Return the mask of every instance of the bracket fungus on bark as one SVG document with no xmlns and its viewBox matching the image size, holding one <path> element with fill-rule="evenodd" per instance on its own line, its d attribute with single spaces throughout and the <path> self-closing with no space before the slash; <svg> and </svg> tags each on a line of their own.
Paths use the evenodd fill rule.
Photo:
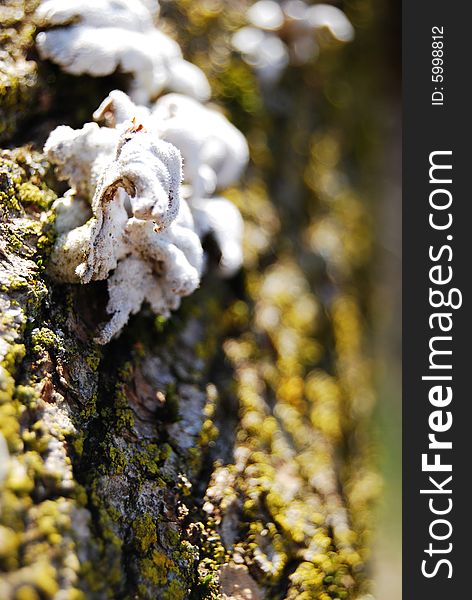
<svg viewBox="0 0 472 600">
<path fill-rule="evenodd" d="M 130 96 L 119 90 L 112 91 L 95 112 L 94 118 L 106 124 L 86 123 L 80 130 L 61 125 L 51 132 L 44 149 L 59 178 L 69 183 L 70 190 L 55 203 L 58 236 L 49 265 L 50 274 L 60 281 L 82 283 L 107 279 L 109 297 L 107 310 L 112 316 L 97 338 L 100 343 L 106 343 L 120 332 L 131 314 L 138 312 L 143 302 L 148 302 L 155 313 L 167 316 L 179 306 L 180 298 L 190 294 L 198 287 L 203 267 L 202 239 L 211 234 L 221 251 L 220 272 L 227 277 L 234 274 L 242 264 L 242 218 L 234 205 L 216 193 L 238 181 L 249 157 L 247 142 L 242 134 L 219 112 L 195 99 L 206 100 L 211 96 L 208 81 L 200 69 L 184 60 L 179 45 L 153 26 L 160 6 L 152 0 L 72 0 L 66 4 L 56 0 L 43 0 L 36 12 L 36 18 L 43 28 L 36 39 L 40 55 L 57 63 L 69 73 L 102 76 L 120 69 L 135 76 Z M 165 88 L 181 93 L 166 94 L 151 106 L 151 101 Z M 184 183 L 182 187 L 182 158 Z"/>
<path fill-rule="evenodd" d="M 96 341 L 105 343 L 120 333 L 130 315 L 139 311 L 143 302 L 148 302 L 155 313 L 166 316 L 179 306 L 181 297 L 191 294 L 199 285 L 203 266 L 202 239 L 211 234 L 221 251 L 220 271 L 223 276 L 231 276 L 241 267 L 243 223 L 238 209 L 228 200 L 213 193 L 238 181 L 248 159 L 248 147 L 243 135 L 218 112 L 178 93 L 164 96 L 151 108 L 135 105 L 125 93 L 115 90 L 102 102 L 94 117 L 110 125 L 104 128 L 95 123 L 87 123 L 78 131 L 62 125 L 52 131 L 45 145 L 45 152 L 56 168 L 57 176 L 70 184 L 70 191 L 55 203 L 59 235 L 48 267 L 52 276 L 61 281 L 83 283 L 107 279 L 109 297 L 107 311 L 112 318 L 100 331 Z M 182 156 L 184 161 L 185 194 L 181 194 Z"/>
<path fill-rule="evenodd" d="M 43 0 L 36 11 L 36 20 L 43 29 L 35 38 L 40 56 L 57 64 L 66 72 L 76 75 L 88 74 L 97 77 L 109 75 L 118 70 L 133 75 L 131 94 L 136 101 L 147 102 L 166 89 L 184 93 L 205 101 L 212 94 L 205 74 L 196 66 L 184 59 L 179 44 L 156 28 L 154 22 L 159 12 L 159 3 L 155 0 L 70 0 L 66 3 L 61 0 Z"/>
<path fill-rule="evenodd" d="M 151 108 L 135 105 L 125 93 L 115 90 L 104 100 L 93 116 L 99 120 L 103 120 L 112 127 L 119 127 L 133 118 L 141 119 L 147 130 L 160 139 L 168 141 L 179 150 L 183 158 L 184 185 L 183 194 L 187 199 L 195 221 L 195 225 L 201 238 L 211 234 L 221 251 L 220 271 L 225 277 L 233 274 L 242 266 L 242 240 L 243 226 L 242 219 L 235 205 L 217 193 L 238 181 L 249 159 L 248 145 L 243 135 L 217 110 L 182 95 L 173 93 L 162 96 Z"/>
<path fill-rule="evenodd" d="M 95 124 L 88 124 L 78 132 L 62 126 L 52 132 L 45 146 L 49 159 L 59 166 L 59 175 L 74 186 L 66 197 L 55 203 L 61 225 L 50 263 L 50 272 L 57 280 L 84 283 L 107 279 L 109 298 L 107 312 L 112 315 L 110 321 L 103 326 L 97 338 L 98 343 L 106 343 L 120 332 L 130 315 L 139 311 L 143 302 L 147 301 L 155 313 L 167 316 L 179 306 L 180 298 L 193 292 L 199 286 L 203 253 L 199 237 L 194 230 L 193 220 L 185 200 L 180 199 L 181 158 L 177 149 L 170 144 L 157 138 L 135 124 L 117 129 L 100 128 Z M 112 134 L 115 140 L 115 148 L 107 163 L 105 159 Z M 91 204 L 92 218 L 83 223 L 79 222 L 88 216 L 84 206 L 87 201 Z M 91 138 L 95 152 L 88 151 Z M 95 183 L 91 183 L 91 173 L 95 173 Z M 97 165 L 102 165 L 102 171 L 98 172 Z"/>
<path fill-rule="evenodd" d="M 237 182 L 248 161 L 249 153 L 246 140 L 239 130 L 227 120 L 223 114 L 212 108 L 180 94 L 172 93 L 161 97 L 155 104 L 152 111 L 152 118 L 161 137 L 178 147 L 184 159 L 185 179 L 192 187 L 192 193 L 196 198 L 212 194 Z"/>
</svg>

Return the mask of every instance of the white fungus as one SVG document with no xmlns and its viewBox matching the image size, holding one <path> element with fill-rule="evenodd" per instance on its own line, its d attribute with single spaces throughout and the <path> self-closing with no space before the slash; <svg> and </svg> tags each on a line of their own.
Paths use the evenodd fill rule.
<svg viewBox="0 0 472 600">
<path fill-rule="evenodd" d="M 219 112 L 194 100 L 179 94 L 168 94 L 160 98 L 150 110 L 141 106 L 135 106 L 123 92 L 115 90 L 109 94 L 95 113 L 95 117 L 103 120 L 113 127 L 119 127 L 137 115 L 142 118 L 145 128 L 158 139 L 164 139 L 176 147 L 182 155 L 184 163 L 184 181 L 187 185 L 186 194 L 200 237 L 212 235 L 221 252 L 220 270 L 222 275 L 231 277 L 242 265 L 242 220 L 238 210 L 231 202 L 219 196 L 213 197 L 214 193 L 236 183 L 247 163 L 249 155 L 247 143 L 243 135 Z"/>
<path fill-rule="evenodd" d="M 58 281 L 83 284 L 101 280 L 107 280 L 109 321 L 101 326 L 96 341 L 103 344 L 119 335 L 131 315 L 139 311 L 143 303 L 148 303 L 155 313 L 166 316 L 179 307 L 181 298 L 190 294 L 199 286 L 204 263 L 202 239 L 211 235 L 221 251 L 220 273 L 230 277 L 241 267 L 243 222 L 238 209 L 218 192 L 238 182 L 249 158 L 248 145 L 243 135 L 216 109 L 201 103 L 210 97 L 209 83 L 201 70 L 184 60 L 178 44 L 153 26 L 160 5 L 153 0 L 43 0 L 36 12 L 38 22 L 45 29 L 36 36 L 40 55 L 58 64 L 68 73 L 102 76 L 118 70 L 134 76 L 130 96 L 119 90 L 111 91 L 94 113 L 94 119 L 105 126 L 87 122 L 80 130 L 61 125 L 51 132 L 44 149 L 59 178 L 68 182 L 70 189 L 54 203 L 58 235 L 48 267 L 50 275 Z M 165 95 L 151 103 L 165 88 L 177 92 Z"/>
<path fill-rule="evenodd" d="M 126 93 L 119 90 L 112 90 L 93 114 L 93 118 L 97 121 L 104 121 L 107 126 L 113 128 L 120 124 L 134 119 L 139 123 L 148 123 L 150 115 L 150 109 L 145 106 L 135 104 Z"/>
<path fill-rule="evenodd" d="M 304 64 L 316 58 L 319 51 L 318 42 L 326 30 L 331 37 L 339 42 L 350 42 L 354 37 L 354 30 L 349 20 L 341 10 L 334 6 L 323 4 L 308 5 L 302 0 L 287 0 L 281 4 L 271 0 L 259 0 L 247 10 L 248 25 L 235 32 L 232 38 L 233 48 L 241 54 L 245 62 L 253 68 L 262 83 L 272 85 L 277 82 L 288 64 Z"/>
<path fill-rule="evenodd" d="M 219 112 L 189 97 L 174 93 L 164 95 L 149 109 L 144 106 L 135 105 L 126 94 L 114 89 L 95 112 L 94 117 L 98 120 L 103 120 L 112 127 L 118 126 L 134 118 L 143 123 L 146 129 L 177 147 L 181 153 L 184 160 L 184 179 L 192 188 L 192 196 L 197 197 L 210 194 L 217 190 L 225 188 L 237 182 L 249 159 L 249 152 L 247 142 L 239 130 L 235 127 Z"/>
<path fill-rule="evenodd" d="M 180 151 L 184 160 L 185 179 L 192 187 L 192 192 L 195 197 L 206 195 L 234 184 L 240 177 L 248 161 L 249 155 L 247 143 L 240 131 L 226 119 L 223 114 L 192 99 L 179 94 L 167 94 L 157 101 L 152 111 L 152 117 L 158 132 L 162 138 L 174 144 Z"/>
<path fill-rule="evenodd" d="M 192 201 L 192 209 L 196 230 L 201 238 L 209 234 L 213 236 L 221 252 L 220 269 L 222 275 L 228 277 L 233 275 L 240 269 L 243 259 L 242 249 L 243 221 L 238 209 L 232 202 L 222 197 L 214 197 L 210 198 L 198 198 Z"/>
<path fill-rule="evenodd" d="M 58 235 L 68 232 L 85 224 L 92 216 L 90 205 L 81 197 L 76 197 L 73 191 L 69 190 L 63 197 L 59 198 L 54 202 L 52 207 L 55 213 L 55 228 Z"/>
<path fill-rule="evenodd" d="M 107 279 L 109 298 L 107 310 L 112 319 L 102 327 L 97 338 L 98 343 L 106 343 L 120 332 L 130 315 L 139 311 L 143 302 L 147 301 L 155 312 L 166 316 L 179 306 L 180 298 L 193 292 L 199 285 L 203 258 L 200 240 L 194 229 L 192 217 L 185 200 L 180 200 L 181 158 L 177 149 L 134 124 L 125 129 L 96 128 L 95 137 L 108 137 L 112 131 L 116 141 L 114 151 L 98 178 L 91 202 L 93 217 L 84 224 L 66 231 L 67 222 L 73 226 L 79 221 L 74 219 L 78 211 L 74 204 L 86 200 L 67 197 L 59 204 L 62 231 L 56 242 L 50 264 L 50 272 L 57 280 L 87 283 L 91 281 Z M 66 158 L 61 153 L 62 148 L 77 166 L 72 170 L 75 186 L 84 191 L 89 188 L 77 179 L 77 173 L 83 173 L 87 178 L 97 157 L 83 152 L 82 136 L 77 135 L 77 156 L 70 144 L 71 134 L 67 135 L 68 143 L 61 146 L 61 136 L 53 131 L 46 145 L 50 159 L 58 164 L 61 170 Z M 67 221 L 68 206 L 72 217 Z"/>
<path fill-rule="evenodd" d="M 321 4 L 308 7 L 306 14 L 306 18 L 309 25 L 312 29 L 317 30 L 324 28 L 328 29 L 333 37 L 342 42 L 351 42 L 354 38 L 354 28 L 344 13 L 337 7 L 325 4 Z"/>
<path fill-rule="evenodd" d="M 82 129 L 75 130 L 67 126 L 60 126 L 51 132 L 44 147 L 44 151 L 51 163 L 55 164 L 57 177 L 68 182 L 72 190 L 82 197 L 91 198 L 95 190 L 99 176 L 115 151 L 118 139 L 117 132 L 110 129 L 101 128 L 95 123 L 86 123 Z"/>
<path fill-rule="evenodd" d="M 202 100 L 208 100 L 211 92 L 209 84 L 203 72 L 196 66 L 184 60 L 179 45 L 173 40 L 155 27 L 154 20 L 158 13 L 159 3 L 152 0 L 64 0 L 43 0 L 36 11 L 36 18 L 40 26 L 44 28 L 36 37 L 37 46 L 41 57 L 55 62 L 67 72 L 76 75 L 88 74 L 97 77 L 111 74 L 118 69 L 133 76 L 131 94 L 135 100 L 144 103 L 155 97 L 164 89 L 168 89 L 191 95 Z"/>
<path fill-rule="evenodd" d="M 247 18 L 251 24 L 258 28 L 268 30 L 276 30 L 281 28 L 284 22 L 284 14 L 279 4 L 271 0 L 260 0 L 250 7 L 247 12 Z"/>
<path fill-rule="evenodd" d="M 285 69 L 289 62 L 289 54 L 288 49 L 284 42 L 274 33 L 269 32 L 249 26 L 242 28 L 233 35 L 232 42 L 234 49 L 241 53 L 245 62 L 253 68 L 257 74 L 260 81 L 264 83 L 271 84 L 279 80 L 281 75 Z"/>
</svg>

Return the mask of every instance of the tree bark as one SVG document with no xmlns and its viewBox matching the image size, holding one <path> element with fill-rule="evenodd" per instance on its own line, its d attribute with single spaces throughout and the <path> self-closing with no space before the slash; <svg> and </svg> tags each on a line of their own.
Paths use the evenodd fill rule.
<svg viewBox="0 0 472 600">
<path fill-rule="evenodd" d="M 105 318 L 106 288 L 103 284 L 57 285 L 47 277 L 47 260 L 55 237 L 52 201 L 62 191 L 40 149 L 49 129 L 62 122 L 74 125 L 86 119 L 120 78 L 74 78 L 35 61 L 31 4 L 14 0 L 7 4 L 11 21 L 3 72 L 8 79 L 0 107 L 5 149 L 0 156 L 0 460 L 0 599 L 29 600 L 234 598 L 339 599 L 362 598 L 367 591 L 369 507 L 379 485 L 370 468 L 367 428 L 372 402 L 369 370 L 364 350 L 365 279 L 370 260 L 369 229 L 365 208 L 343 176 L 338 134 L 321 133 L 313 99 L 323 81 L 302 70 L 288 72 L 278 99 L 260 93 L 251 71 L 232 55 L 224 73 L 206 63 L 205 50 L 223 39 L 240 18 L 237 7 L 210 18 L 199 3 L 176 2 L 167 15 L 191 56 L 204 65 L 215 84 L 215 94 L 250 141 L 253 161 L 243 188 L 227 192 L 243 213 L 246 225 L 245 269 L 229 283 L 215 276 L 211 261 L 202 285 L 167 322 L 145 310 L 133 317 L 119 339 L 101 348 L 92 341 L 97 327 Z M 205 248 L 211 258 L 213 249 L 210 241 Z"/>
</svg>

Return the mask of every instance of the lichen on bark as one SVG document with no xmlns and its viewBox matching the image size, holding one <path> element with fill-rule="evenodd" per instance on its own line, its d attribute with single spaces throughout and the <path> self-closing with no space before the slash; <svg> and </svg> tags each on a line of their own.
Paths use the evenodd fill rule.
<svg viewBox="0 0 472 600">
<path fill-rule="evenodd" d="M 210 269 L 199 290 L 167 321 L 145 309 L 132 318 L 121 337 L 102 348 L 92 341 L 98 325 L 104 320 L 107 299 L 105 284 L 59 285 L 48 278 L 47 265 L 55 234 L 52 201 L 62 191 L 43 155 L 27 145 L 0 154 L 0 363 L 0 598 L 7 600 L 278 598 L 309 600 L 358 599 L 367 594 L 369 508 L 379 483 L 371 469 L 366 431 L 372 400 L 369 368 L 365 357 L 363 287 L 370 260 L 370 226 L 365 206 L 343 176 L 340 140 L 335 131 L 318 129 L 311 100 L 321 81 L 308 70 L 285 75 L 290 93 L 283 98 L 288 108 L 268 106 L 249 68 L 231 53 L 225 40 L 241 23 L 242 6 L 215 3 L 217 10 L 208 10 L 206 3 L 179 0 L 165 7 L 164 18 L 186 44 L 186 55 L 206 70 L 218 97 L 251 142 L 252 163 L 244 188 L 228 190 L 227 196 L 241 209 L 245 222 L 245 267 L 240 275 L 225 283 Z M 82 79 L 88 84 L 90 111 L 102 101 L 103 82 L 78 77 L 78 84 L 69 90 L 71 122 L 77 122 L 84 110 L 73 97 Z M 28 90 L 47 99 L 43 121 L 57 126 L 57 93 L 43 74 Z M 5 137 L 13 147 L 24 139 L 21 116 L 12 118 Z M 214 68 L 209 60 L 211 46 L 228 62 L 225 70 Z M 38 147 L 44 140 L 43 124 L 30 140 Z M 216 266 L 219 256 L 209 240 L 206 247 Z M 11 115 L 20 115 L 19 100 L 13 100 Z M 11 42 L 21 49 L 17 24 Z M 41 65 L 53 77 L 61 77 L 51 66 Z M 29 103 L 30 116 L 38 109 Z"/>
</svg>

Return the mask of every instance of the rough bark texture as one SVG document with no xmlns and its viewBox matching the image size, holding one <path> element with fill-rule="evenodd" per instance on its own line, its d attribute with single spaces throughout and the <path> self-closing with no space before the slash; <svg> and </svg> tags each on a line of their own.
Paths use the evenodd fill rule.
<svg viewBox="0 0 472 600">
<path fill-rule="evenodd" d="M 323 86 L 335 88 L 340 49 L 333 50 L 317 69 L 289 69 L 278 94 L 261 95 L 251 72 L 228 48 L 228 33 L 241 22 L 240 5 L 182 0 L 165 5 L 165 15 L 188 55 L 207 70 L 218 100 L 250 140 L 253 161 L 243 188 L 227 192 L 246 218 L 245 269 L 234 281 L 222 282 L 209 271 L 200 288 L 167 323 L 144 311 L 130 321 L 122 337 L 102 348 L 91 339 L 103 317 L 107 291 L 103 284 L 57 286 L 47 278 L 47 259 L 55 234 L 51 202 L 62 191 L 39 149 L 50 128 L 60 123 L 80 125 L 119 81 L 69 77 L 35 60 L 30 14 L 35 3 L 11 0 L 0 8 L 4 27 L 0 111 L 4 149 L 0 156 L 0 599 L 29 600 L 234 598 L 339 599 L 362 598 L 367 592 L 369 505 L 379 486 L 369 467 L 369 447 L 366 431 L 372 400 L 363 337 L 371 227 L 365 207 L 342 174 L 344 140 L 326 114 L 326 101 L 316 100 Z"/>
</svg>

